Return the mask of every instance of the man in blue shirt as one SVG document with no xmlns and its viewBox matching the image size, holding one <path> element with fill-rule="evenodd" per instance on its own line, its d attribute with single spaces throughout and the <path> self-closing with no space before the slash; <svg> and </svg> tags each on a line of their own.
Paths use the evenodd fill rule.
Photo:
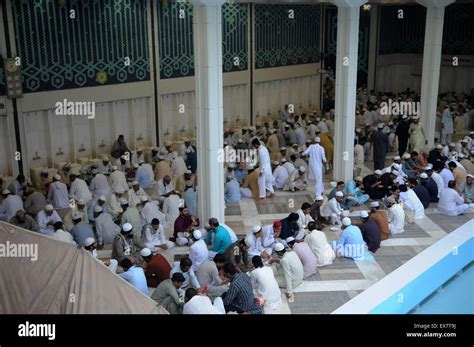
<svg viewBox="0 0 474 347">
<path fill-rule="evenodd" d="M 231 238 L 229 234 L 225 228 L 221 226 L 216 218 L 210 218 L 209 221 L 210 229 L 207 235 L 207 243 L 210 244 L 212 239 L 212 233 L 215 233 L 213 240 L 212 246 L 210 250 L 210 257 L 212 257 L 216 254 L 224 254 L 225 250 L 232 244 Z"/>
<path fill-rule="evenodd" d="M 144 189 L 149 189 L 151 186 L 151 180 L 150 175 L 146 168 L 142 165 L 143 163 L 144 162 L 139 162 L 139 167 L 136 172 L 135 179 L 135 181 L 138 181 L 140 186 Z"/>
<path fill-rule="evenodd" d="M 88 218 L 89 222 L 95 222 L 94 213 L 94 209 L 97 205 L 98 206 L 102 207 L 104 213 L 106 213 L 108 212 L 108 208 L 106 204 L 106 198 L 105 196 L 101 196 L 98 200 L 94 201 L 92 201 L 87 210 Z"/>
<path fill-rule="evenodd" d="M 126 271 L 118 275 L 128 282 L 138 290 L 144 294 L 148 296 L 148 288 L 146 279 L 143 268 L 135 266 L 135 265 L 130 258 L 124 258 L 120 264 L 122 268 Z"/>
<path fill-rule="evenodd" d="M 335 246 L 336 250 L 336 254 L 343 257 L 350 258 L 357 260 L 363 260 L 365 256 L 365 243 L 360 229 L 356 226 L 352 225 L 351 219 L 347 217 L 342 219 L 342 229 L 343 231 L 340 237 L 337 241 Z"/>
<path fill-rule="evenodd" d="M 233 175 L 228 173 L 227 178 L 227 183 L 226 183 L 224 192 L 225 196 L 225 202 L 231 202 L 229 203 L 235 202 L 239 202 L 241 199 L 241 194 L 240 187 L 239 183 L 235 180 Z"/>
<path fill-rule="evenodd" d="M 87 238 L 94 238 L 94 233 L 92 228 L 90 224 L 83 222 L 82 219 L 81 215 L 76 213 L 77 214 L 73 214 L 72 219 L 74 226 L 71 231 L 71 235 L 72 235 L 74 240 L 80 247 L 84 246 L 84 243 Z"/>
<path fill-rule="evenodd" d="M 431 199 L 430 193 L 426 187 L 418 183 L 416 178 L 409 178 L 409 185 L 413 190 L 416 194 L 423 205 L 424 209 L 428 208 L 430 203 Z"/>
</svg>

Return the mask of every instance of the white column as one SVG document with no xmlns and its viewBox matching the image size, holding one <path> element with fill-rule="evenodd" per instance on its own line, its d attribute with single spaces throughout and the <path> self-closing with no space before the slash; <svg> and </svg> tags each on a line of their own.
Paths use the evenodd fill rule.
<svg viewBox="0 0 474 347">
<path fill-rule="evenodd" d="M 434 146 L 436 115 L 439 85 L 439 80 L 441 59 L 443 32 L 445 7 L 455 1 L 453 0 L 417 0 L 417 2 L 427 8 L 423 58 L 422 82 L 421 91 L 421 120 L 423 124 L 428 142 L 428 146 Z"/>
<path fill-rule="evenodd" d="M 359 18 L 359 14 L 360 6 L 367 0 L 331 0 L 332 3 L 338 6 L 337 39 L 335 96 L 335 132 L 334 163 L 333 178 L 337 180 L 342 180 L 346 181 L 352 179 L 354 161 L 353 157 L 354 141 L 355 115 L 357 80 L 358 50 Z"/>
<path fill-rule="evenodd" d="M 217 218 L 220 222 L 224 223 L 224 172 L 223 163 L 218 161 L 219 157 L 218 153 L 223 147 L 223 94 L 222 71 L 222 39 L 221 6 L 225 0 L 193 0 L 193 18 L 195 77 L 195 90 L 198 172 L 198 207 L 201 223 L 212 217 Z"/>
</svg>

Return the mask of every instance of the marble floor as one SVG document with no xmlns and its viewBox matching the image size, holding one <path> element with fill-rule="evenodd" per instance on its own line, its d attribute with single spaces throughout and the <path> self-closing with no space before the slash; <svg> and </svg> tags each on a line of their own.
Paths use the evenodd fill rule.
<svg viewBox="0 0 474 347">
<path fill-rule="evenodd" d="M 298 287 L 294 291 L 295 295 L 293 302 L 289 303 L 282 291 L 282 305 L 276 310 L 265 313 L 270 314 L 299 313 L 304 314 L 327 314 L 333 311 L 431 245 L 474 217 L 473 209 L 463 216 L 453 217 L 442 216 L 437 210 L 436 204 L 432 204 L 425 212 L 426 216 L 422 219 L 416 220 L 414 224 L 406 225 L 404 233 L 392 237 L 382 242 L 380 249 L 374 255 L 374 260 L 356 261 L 337 257 L 333 264 L 318 269 L 318 273 L 308 278 Z M 291 192 L 277 191 L 273 198 L 268 198 L 263 202 L 250 199 L 243 199 L 238 203 L 227 205 L 225 211 L 225 223 L 233 229 L 240 239 L 250 232 L 253 225 L 257 224 L 264 225 L 286 217 L 289 213 L 298 210 L 303 202 L 313 202 L 314 192 L 314 186 L 309 186 L 307 191 Z M 170 262 L 177 261 L 188 253 L 188 247 L 175 247 L 172 251 L 163 253 Z M 325 232 L 329 241 L 338 239 L 340 231 L 332 231 L 327 228 Z M 104 250 L 100 252 L 99 257 L 109 257 L 110 251 Z M 357 209 L 369 210 L 368 204 Z M 329 178 L 325 183 L 325 187 L 329 187 Z M 169 235 L 172 230 L 166 230 Z M 359 220 L 356 216 L 353 221 Z"/>
</svg>

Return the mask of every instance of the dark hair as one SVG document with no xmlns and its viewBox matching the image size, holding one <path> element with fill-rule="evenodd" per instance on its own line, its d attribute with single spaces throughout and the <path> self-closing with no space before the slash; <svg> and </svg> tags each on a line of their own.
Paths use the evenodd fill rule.
<svg viewBox="0 0 474 347">
<path fill-rule="evenodd" d="M 400 185 L 399 188 L 400 192 L 406 192 L 408 190 L 406 185 L 404 184 Z"/>
<path fill-rule="evenodd" d="M 210 218 L 208 222 L 210 226 L 218 227 L 219 225 L 219 223 L 217 219 L 215 218 Z"/>
<path fill-rule="evenodd" d="M 448 167 L 451 167 L 449 168 L 453 167 L 457 167 L 457 165 L 454 161 L 450 161 L 448 164 Z"/>
<path fill-rule="evenodd" d="M 448 188 L 452 188 L 454 189 L 456 185 L 455 181 L 454 180 L 450 180 L 448 183 Z"/>
<path fill-rule="evenodd" d="M 346 184 L 345 183 L 344 181 L 338 181 L 337 183 L 337 187 L 338 186 L 342 184 Z"/>
<path fill-rule="evenodd" d="M 289 222 L 293 222 L 298 220 L 299 219 L 299 215 L 296 213 L 290 213 L 288 217 Z"/>
<path fill-rule="evenodd" d="M 302 211 L 303 210 L 310 208 L 311 208 L 311 206 L 308 202 L 304 202 L 301 207 Z"/>
<path fill-rule="evenodd" d="M 294 245 L 296 243 L 296 239 L 293 240 L 289 242 L 286 243 L 289 245 Z"/>
<path fill-rule="evenodd" d="M 317 223 L 314 221 L 310 221 L 312 222 L 309 222 L 307 227 L 309 231 L 311 231 L 317 229 Z"/>
<path fill-rule="evenodd" d="M 261 257 L 257 255 L 252 258 L 252 263 L 255 268 L 259 268 L 263 267 L 263 263 Z"/>
<path fill-rule="evenodd" d="M 189 257 L 185 257 L 180 260 L 180 267 L 190 267 L 192 266 L 192 262 L 190 258 Z"/>
<path fill-rule="evenodd" d="M 218 253 L 214 256 L 213 261 L 216 263 L 225 263 L 226 260 L 224 255 L 219 253 Z"/>
<path fill-rule="evenodd" d="M 260 141 L 256 138 L 252 140 L 252 145 L 258 145 L 259 146 L 260 145 Z"/>
<path fill-rule="evenodd" d="M 410 184 L 417 185 L 417 183 L 418 183 L 416 178 L 412 177 L 408 179 L 408 181 Z"/>
<path fill-rule="evenodd" d="M 183 274 L 179 272 L 175 272 L 171 277 L 171 280 L 174 282 L 182 283 L 185 282 L 185 278 Z"/>
<path fill-rule="evenodd" d="M 153 218 L 151 222 L 151 224 L 155 225 L 160 224 L 160 222 L 158 218 Z"/>
<path fill-rule="evenodd" d="M 62 221 L 59 221 L 55 222 L 53 226 L 55 231 L 61 229 L 63 229 L 63 223 Z"/>
<path fill-rule="evenodd" d="M 224 273 L 234 276 L 232 275 L 235 275 L 236 271 L 235 267 L 232 263 L 228 263 L 224 265 Z"/>
<path fill-rule="evenodd" d="M 23 174 L 19 174 L 17 177 L 17 181 L 21 183 L 25 181 L 25 176 Z"/>
<path fill-rule="evenodd" d="M 120 262 L 120 266 L 125 270 L 128 270 L 131 266 L 132 268 L 132 263 L 130 259 L 127 257 L 126 257 Z"/>
<path fill-rule="evenodd" d="M 417 156 L 420 154 L 418 152 L 414 151 L 411 153 L 411 156 Z"/>
<path fill-rule="evenodd" d="M 197 290 L 193 288 L 188 288 L 185 293 L 185 297 L 187 301 L 188 301 L 198 294 Z"/>
</svg>

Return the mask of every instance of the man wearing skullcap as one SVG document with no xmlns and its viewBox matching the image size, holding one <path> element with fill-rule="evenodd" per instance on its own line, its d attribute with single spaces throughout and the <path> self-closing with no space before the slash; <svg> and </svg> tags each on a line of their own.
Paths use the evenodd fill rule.
<svg viewBox="0 0 474 347">
<path fill-rule="evenodd" d="M 375 170 L 373 174 L 367 175 L 363 180 L 363 184 L 365 191 L 369 196 L 372 200 L 376 200 L 381 199 L 387 195 L 388 191 L 388 187 L 385 186 L 384 182 L 382 182 L 382 170 Z"/>
<path fill-rule="evenodd" d="M 133 258 L 136 262 L 139 258 L 139 249 L 143 248 L 143 244 L 137 245 L 134 241 L 133 232 L 132 234 L 133 226 L 129 223 L 125 223 L 127 224 L 123 224 L 120 231 L 115 237 L 112 244 L 112 258 L 117 260 L 119 264 L 125 258 Z"/>
<path fill-rule="evenodd" d="M 227 203 L 236 203 L 240 202 L 241 198 L 241 194 L 240 187 L 239 183 L 236 181 L 233 174 L 227 174 L 226 179 L 226 181 L 224 189 L 224 201 Z"/>
<path fill-rule="evenodd" d="M 326 207 L 324 213 L 324 215 L 328 216 L 332 225 L 340 225 L 342 216 L 343 209 L 341 205 L 341 204 L 343 200 L 343 192 L 339 191 L 337 192 L 336 192 L 334 197 L 327 202 Z"/>
<path fill-rule="evenodd" d="M 193 243 L 190 248 L 189 256 L 192 262 L 192 271 L 197 272 L 203 263 L 209 259 L 209 252 L 207 246 L 205 242 L 202 238 L 202 234 L 200 230 L 194 230 L 191 234 L 191 236 Z"/>
<path fill-rule="evenodd" d="M 352 225 L 351 218 L 345 217 L 342 220 L 342 233 L 339 238 L 335 244 L 335 250 L 337 255 L 341 257 L 351 258 L 355 260 L 362 260 L 365 258 L 366 246 L 361 231 L 358 226 Z"/>
<path fill-rule="evenodd" d="M 95 228 L 96 228 L 98 248 L 101 249 L 103 245 L 110 244 L 114 241 L 116 235 L 120 232 L 121 228 L 116 224 L 114 222 L 111 215 L 103 210 L 101 206 L 97 205 L 94 209 Z"/>
<path fill-rule="evenodd" d="M 350 180 L 344 190 L 344 192 L 346 199 L 346 205 L 345 203 L 346 208 L 350 208 L 354 206 L 358 206 L 364 204 L 369 198 L 369 194 L 364 194 L 361 190 L 361 186 L 363 189 L 363 181 L 362 177 L 358 176 L 351 180 Z"/>
<path fill-rule="evenodd" d="M 123 212 L 123 210 L 121 206 L 121 201 L 124 197 L 125 195 L 125 191 L 121 189 L 119 189 L 115 191 L 108 197 L 107 202 L 108 211 L 112 216 L 115 221 Z"/>
<path fill-rule="evenodd" d="M 429 194 L 430 198 L 430 202 L 438 203 L 438 188 L 436 183 L 426 172 L 422 172 L 419 176 L 420 182 L 421 185 L 426 188 Z"/>
<path fill-rule="evenodd" d="M 389 237 L 388 221 L 388 217 L 386 212 L 380 210 L 380 204 L 378 201 L 374 201 L 370 203 L 370 219 L 374 221 L 377 225 L 380 232 L 380 238 L 382 241 L 388 239 Z"/>
<path fill-rule="evenodd" d="M 96 169 L 92 171 L 94 178 L 91 180 L 89 188 L 93 196 L 93 198 L 97 198 L 101 196 L 106 196 L 106 197 L 110 195 L 111 191 L 109 184 L 105 175 L 99 173 L 97 169 Z"/>
<path fill-rule="evenodd" d="M 10 219 L 9 223 L 27 230 L 38 232 L 39 230 L 38 224 L 36 222 L 31 216 L 27 215 L 23 209 L 19 209 L 14 216 Z"/>
<path fill-rule="evenodd" d="M 280 154 L 279 156 L 280 146 L 279 141 L 276 132 L 272 132 L 270 136 L 268 138 L 266 144 L 267 148 L 270 153 L 270 157 L 272 161 L 279 160 Z"/>
<path fill-rule="evenodd" d="M 421 116 L 417 115 L 412 117 L 412 122 L 409 128 L 410 138 L 409 137 L 410 147 L 412 151 L 420 152 L 422 150 L 426 143 L 426 137 L 423 125 L 418 121 L 420 121 L 420 117 Z"/>
<path fill-rule="evenodd" d="M 435 165 L 437 162 L 442 161 L 447 159 L 442 153 L 443 147 L 441 144 L 437 144 L 434 149 L 432 149 L 429 153 L 428 158 L 428 162 L 432 164 L 433 165 Z"/>
<path fill-rule="evenodd" d="M 363 210 L 360 212 L 360 216 L 362 223 L 359 228 L 360 228 L 363 238 L 368 247 L 369 251 L 373 252 L 375 253 L 380 246 L 381 240 L 381 234 L 378 226 L 373 219 L 370 219 L 367 211 Z"/>
<path fill-rule="evenodd" d="M 76 201 L 81 199 L 85 201 L 86 204 L 90 202 L 92 199 L 92 194 L 89 189 L 86 182 L 82 179 L 71 173 L 70 177 L 71 185 L 69 191 L 69 198 L 72 199 L 76 200 Z"/>
<path fill-rule="evenodd" d="M 54 231 L 54 223 L 62 221 L 61 218 L 52 205 L 48 204 L 45 209 L 39 212 L 36 218 L 39 228 L 40 233 L 46 235 L 51 235 Z"/>
<path fill-rule="evenodd" d="M 421 219 L 425 216 L 423 204 L 422 203 L 414 191 L 406 185 L 400 185 L 399 189 L 400 191 L 400 200 L 403 204 L 407 218 L 409 223 L 417 219 Z"/>
<path fill-rule="evenodd" d="M 166 258 L 162 255 L 158 253 L 153 254 L 150 249 L 144 248 L 139 252 L 145 264 L 145 276 L 147 280 L 148 287 L 156 288 L 161 282 L 170 278 L 171 267 L 169 263 Z"/>
<path fill-rule="evenodd" d="M 287 246 L 296 253 L 301 262 L 303 266 L 304 278 L 309 277 L 313 275 L 317 272 L 317 259 L 309 246 L 307 242 L 295 242 L 297 241 L 294 237 L 290 237 L 286 239 Z"/>
<path fill-rule="evenodd" d="M 88 214 L 88 218 L 89 222 L 93 223 L 95 221 L 94 212 L 95 207 L 98 206 L 102 207 L 103 212 L 109 212 L 108 209 L 108 205 L 107 207 L 106 200 L 107 200 L 105 196 L 102 196 L 97 199 L 93 200 L 89 205 L 88 209 L 87 210 Z"/>
<path fill-rule="evenodd" d="M 308 181 L 306 173 L 306 169 L 304 166 L 300 166 L 298 169 L 293 171 L 284 187 L 284 190 L 290 191 L 294 192 L 295 190 L 302 191 L 306 190 L 308 183 Z"/>
<path fill-rule="evenodd" d="M 254 256 L 260 256 L 264 260 L 268 259 L 271 253 L 271 250 L 267 250 L 263 245 L 263 231 L 261 225 L 254 225 L 251 232 L 247 234 L 244 240 L 248 248 L 248 254 L 251 259 Z"/>
<path fill-rule="evenodd" d="M 7 189 L 2 191 L 2 195 L 3 199 L 2 203 L 0 205 L 0 220 L 7 222 L 11 220 L 18 210 L 23 209 L 23 204 L 22 199 L 20 196 L 9 193 L 11 192 Z"/>
<path fill-rule="evenodd" d="M 388 227 L 390 234 L 395 235 L 404 232 L 405 218 L 405 213 L 402 207 L 395 199 L 396 198 L 392 196 L 387 198 L 386 205 L 388 209 Z"/>
<path fill-rule="evenodd" d="M 438 205 L 438 209 L 440 213 L 448 216 L 457 216 L 466 212 L 470 208 L 474 208 L 474 203 L 467 203 L 467 199 L 463 198 L 455 189 L 456 185 L 454 180 L 450 180 L 448 184 L 447 188 L 442 191 L 439 201 Z"/>
<path fill-rule="evenodd" d="M 72 220 L 73 226 L 70 232 L 73 237 L 74 241 L 80 246 L 84 246 L 85 240 L 88 238 L 94 238 L 94 233 L 91 225 L 82 219 L 82 215 L 76 211 L 72 214 L 71 218 Z"/>
<path fill-rule="evenodd" d="M 53 178 L 53 182 L 50 184 L 48 192 L 47 200 L 57 211 L 61 218 L 64 218 L 70 206 L 68 191 L 67 187 L 62 181 L 61 183 L 61 178 L 59 174 L 56 174 Z"/>
<path fill-rule="evenodd" d="M 373 133 L 370 141 L 373 148 L 374 169 L 384 169 L 386 156 L 389 151 L 389 144 L 387 135 L 383 132 L 384 124 L 380 123 L 377 127 L 377 132 Z"/>
<path fill-rule="evenodd" d="M 316 181 L 316 188 L 315 195 L 321 195 L 324 193 L 323 174 L 324 164 L 327 162 L 324 148 L 320 144 L 320 139 L 318 136 L 315 140 L 315 144 L 310 145 L 301 155 L 309 155 L 309 168 L 308 179 L 312 179 Z"/>
<path fill-rule="evenodd" d="M 126 198 L 130 206 L 136 207 L 136 206 L 140 205 L 142 201 L 140 198 L 145 197 L 149 198 L 147 193 L 145 192 L 143 188 L 141 188 L 138 181 L 134 181 L 132 182 L 132 186 L 127 192 L 127 196 Z"/>
</svg>

